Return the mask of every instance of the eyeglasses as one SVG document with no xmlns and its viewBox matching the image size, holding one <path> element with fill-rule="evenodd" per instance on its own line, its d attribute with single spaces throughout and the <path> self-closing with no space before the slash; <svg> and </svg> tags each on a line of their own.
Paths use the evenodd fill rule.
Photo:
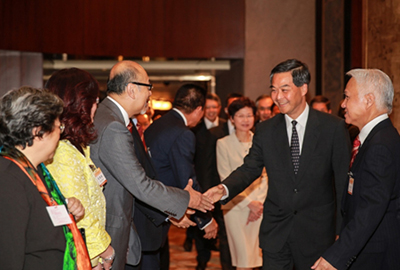
<svg viewBox="0 0 400 270">
<path fill-rule="evenodd" d="M 60 129 L 60 134 L 62 134 L 63 133 L 65 129 L 65 126 L 62 122 L 59 127 Z"/>
<path fill-rule="evenodd" d="M 147 90 L 151 90 L 153 89 L 153 85 L 152 84 L 148 84 L 136 82 L 130 82 L 125 85 L 127 85 L 131 83 L 134 84 L 142 86 L 145 86 L 149 89 Z"/>
</svg>

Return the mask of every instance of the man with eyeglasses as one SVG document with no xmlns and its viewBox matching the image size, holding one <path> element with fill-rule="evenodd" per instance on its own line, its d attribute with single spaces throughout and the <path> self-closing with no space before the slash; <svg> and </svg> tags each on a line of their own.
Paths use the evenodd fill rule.
<svg viewBox="0 0 400 270">
<path fill-rule="evenodd" d="M 94 120 L 94 124 L 98 133 L 98 140 L 91 145 L 91 157 L 96 166 L 101 168 L 107 180 L 104 190 L 106 201 L 106 228 L 112 239 L 112 245 L 115 250 L 115 257 L 113 269 L 124 270 L 126 262 L 133 265 L 138 264 L 141 256 L 141 244 L 132 220 L 135 208 L 134 204 L 136 198 L 164 213 L 166 217 L 179 219 L 183 217 L 188 207 L 198 209 L 202 211 L 211 210 L 213 206 L 208 199 L 192 189 L 190 180 L 185 190 L 167 187 L 160 182 L 149 178 L 139 161 L 134 149 L 141 145 L 134 145 L 134 141 L 129 129 L 131 125 L 130 118 L 136 114 L 145 112 L 152 88 L 146 71 L 137 63 L 130 61 L 122 61 L 113 66 L 107 86 L 107 97 L 100 104 Z"/>
</svg>

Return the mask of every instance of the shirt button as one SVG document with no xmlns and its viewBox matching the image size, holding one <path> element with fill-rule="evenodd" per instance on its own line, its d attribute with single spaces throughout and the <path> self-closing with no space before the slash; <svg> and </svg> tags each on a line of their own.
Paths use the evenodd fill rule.
<svg viewBox="0 0 400 270">
<path fill-rule="evenodd" d="M 292 190 L 295 192 L 293 193 L 298 193 L 298 190 L 296 189 Z"/>
</svg>

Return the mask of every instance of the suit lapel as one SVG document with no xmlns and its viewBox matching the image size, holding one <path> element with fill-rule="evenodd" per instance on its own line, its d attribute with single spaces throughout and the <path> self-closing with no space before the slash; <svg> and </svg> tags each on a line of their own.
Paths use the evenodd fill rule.
<svg viewBox="0 0 400 270">
<path fill-rule="evenodd" d="M 274 117 L 278 117 L 280 118 L 275 125 L 275 127 L 273 133 L 273 137 L 275 141 L 275 153 L 283 153 L 281 154 L 276 157 L 281 159 L 281 163 L 285 165 L 283 166 L 289 169 L 287 170 L 290 179 L 291 178 L 292 178 L 294 182 L 295 178 L 295 177 L 293 165 L 291 159 L 290 147 L 289 145 L 285 119 L 283 114 L 279 114 Z"/>
<path fill-rule="evenodd" d="M 358 152 L 352 165 L 352 168 L 356 168 L 361 159 L 359 158 L 363 156 L 369 142 L 375 135 L 378 132 L 383 128 L 390 126 L 392 124 L 389 118 L 388 118 L 377 124 L 371 131 L 368 135 L 364 142 L 359 149 L 359 152 Z"/>
<path fill-rule="evenodd" d="M 307 169 L 309 163 L 315 150 L 320 135 L 320 131 L 318 129 L 319 124 L 319 120 L 315 112 L 311 109 L 310 109 L 304 136 L 302 148 L 300 159 L 300 164 L 298 173 L 296 179 L 299 180 Z"/>
</svg>

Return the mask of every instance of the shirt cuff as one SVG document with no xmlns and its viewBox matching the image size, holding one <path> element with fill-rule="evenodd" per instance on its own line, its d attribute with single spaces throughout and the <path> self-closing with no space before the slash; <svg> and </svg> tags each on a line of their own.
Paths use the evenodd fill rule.
<svg viewBox="0 0 400 270">
<path fill-rule="evenodd" d="M 205 225 L 205 226 L 200 229 L 201 230 L 203 230 L 212 223 L 213 219 L 211 219 L 211 221 Z"/>
<path fill-rule="evenodd" d="M 222 184 L 222 185 L 225 189 L 226 195 L 222 196 L 220 200 L 224 200 L 228 198 L 229 196 L 229 191 L 225 184 Z"/>
</svg>

